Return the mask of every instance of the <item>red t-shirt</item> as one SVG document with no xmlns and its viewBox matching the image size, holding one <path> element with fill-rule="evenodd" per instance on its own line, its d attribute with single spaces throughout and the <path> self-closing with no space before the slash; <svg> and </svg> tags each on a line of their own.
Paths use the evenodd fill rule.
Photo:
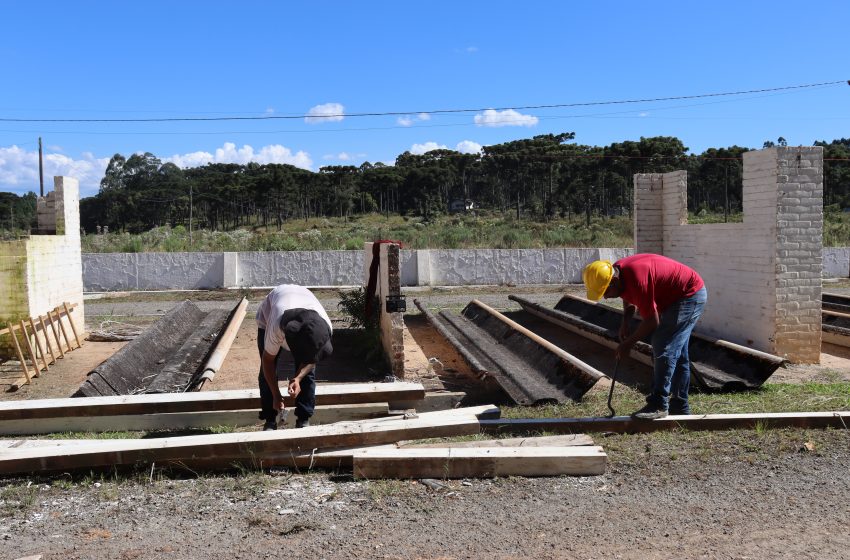
<svg viewBox="0 0 850 560">
<path fill-rule="evenodd" d="M 613 265 L 619 269 L 621 285 L 623 290 L 620 296 L 624 301 L 636 306 L 643 318 L 651 317 L 656 310 L 659 315 L 672 304 L 684 298 L 692 296 L 704 286 L 704 282 L 697 272 L 685 265 L 667 257 L 654 254 L 637 254 L 617 261 Z"/>
</svg>

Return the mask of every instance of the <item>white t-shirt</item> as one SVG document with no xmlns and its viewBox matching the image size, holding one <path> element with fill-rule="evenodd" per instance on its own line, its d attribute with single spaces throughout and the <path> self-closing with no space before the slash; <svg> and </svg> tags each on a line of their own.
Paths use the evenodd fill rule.
<svg viewBox="0 0 850 560">
<path fill-rule="evenodd" d="M 326 321 L 332 333 L 331 322 L 324 308 L 315 296 L 307 288 L 297 285 L 280 285 L 271 291 L 259 306 L 256 316 L 258 328 L 265 330 L 264 351 L 272 355 L 276 355 L 281 347 L 290 350 L 285 338 L 285 334 L 280 325 L 281 318 L 286 311 L 293 309 L 307 309 L 315 311 Z"/>
</svg>

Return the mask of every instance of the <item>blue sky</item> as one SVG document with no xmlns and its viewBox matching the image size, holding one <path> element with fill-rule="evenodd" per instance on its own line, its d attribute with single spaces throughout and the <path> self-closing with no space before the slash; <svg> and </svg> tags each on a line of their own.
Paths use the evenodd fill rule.
<svg viewBox="0 0 850 560">
<path fill-rule="evenodd" d="M 38 189 L 37 138 L 44 137 L 46 177 L 61 174 L 79 177 L 83 196 L 94 194 L 110 156 L 148 151 L 184 167 L 215 161 L 288 163 L 315 170 L 324 165 L 392 162 L 399 153 L 441 147 L 471 152 L 482 146 L 553 132 L 575 131 L 577 143 L 597 145 L 655 135 L 679 136 L 693 152 L 728 145 L 755 147 L 782 136 L 793 145 L 850 136 L 850 85 L 731 97 L 607 106 L 520 110 L 505 114 L 484 109 L 692 95 L 780 87 L 850 79 L 846 40 L 850 3 L 844 2 L 507 2 L 435 1 L 429 2 L 207 2 L 149 0 L 145 2 L 5 2 L 0 27 L 0 119 L 129 119 L 169 117 L 296 116 L 285 120 L 150 123 L 44 123 L 0 121 L 0 189 L 20 193 Z M 482 109 L 474 112 L 426 115 L 421 112 L 446 109 Z M 352 117 L 352 113 L 405 112 L 403 116 Z M 304 115 L 345 115 L 305 120 Z"/>
</svg>

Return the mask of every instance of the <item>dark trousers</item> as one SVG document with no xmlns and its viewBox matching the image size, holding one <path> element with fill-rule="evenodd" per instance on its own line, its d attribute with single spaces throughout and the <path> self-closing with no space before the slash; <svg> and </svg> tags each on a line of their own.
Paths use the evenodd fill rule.
<svg viewBox="0 0 850 560">
<path fill-rule="evenodd" d="M 262 366 L 262 359 L 264 351 L 264 329 L 258 329 L 257 343 L 261 360 L 258 380 L 261 402 L 260 420 L 275 421 L 277 414 L 273 406 L 273 393 L 266 381 Z M 313 415 L 315 407 L 315 393 L 316 385 L 315 368 L 300 381 L 301 392 L 296 398 L 295 416 L 299 419 L 304 420 L 308 419 Z M 281 349 L 275 358 L 275 373 L 281 354 L 285 350 Z M 302 365 L 296 362 L 293 377 L 297 374 Z"/>
</svg>

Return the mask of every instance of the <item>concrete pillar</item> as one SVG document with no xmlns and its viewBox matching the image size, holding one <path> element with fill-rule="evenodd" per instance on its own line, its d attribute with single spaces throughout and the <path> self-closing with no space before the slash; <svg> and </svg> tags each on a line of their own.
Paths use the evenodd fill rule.
<svg viewBox="0 0 850 560">
<path fill-rule="evenodd" d="M 223 252 L 223 269 L 222 288 L 237 288 L 241 286 L 241 280 L 239 276 L 238 263 L 238 252 Z"/>
<path fill-rule="evenodd" d="M 634 240 L 636 253 L 663 253 L 662 191 L 662 176 L 658 174 L 638 174 L 633 177 L 635 190 L 633 219 L 634 223 Z"/>
<path fill-rule="evenodd" d="M 430 250 L 425 249 L 421 249 L 416 251 L 415 250 L 417 270 L 417 286 L 432 286 L 432 281 L 431 258 Z"/>
</svg>

